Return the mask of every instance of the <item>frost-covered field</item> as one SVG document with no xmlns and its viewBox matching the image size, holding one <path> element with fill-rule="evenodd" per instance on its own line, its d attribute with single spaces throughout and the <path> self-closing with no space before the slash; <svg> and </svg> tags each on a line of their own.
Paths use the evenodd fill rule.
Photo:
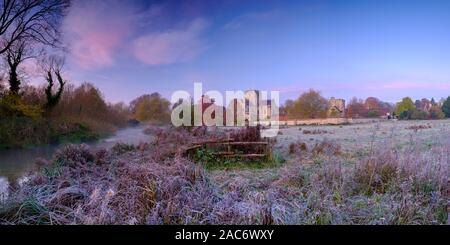
<svg viewBox="0 0 450 245">
<path fill-rule="evenodd" d="M 395 121 L 337 126 L 319 126 L 283 128 L 274 146 L 273 161 L 269 164 L 227 164 L 223 161 L 224 168 L 208 168 L 203 161 L 193 160 L 173 153 L 195 141 L 216 139 L 224 136 L 223 131 L 189 130 L 178 128 L 149 128 L 148 133 L 154 136 L 149 144 L 132 145 L 117 144 L 110 150 L 95 151 L 84 145 L 79 146 L 73 145 L 60 150 L 50 162 L 40 162 L 41 170 L 30 176 L 28 182 L 12 188 L 9 199 L 0 204 L 0 223 L 7 224 L 444 224 L 448 222 L 447 203 L 449 199 L 447 192 L 450 173 L 450 120 L 436 121 Z"/>
<path fill-rule="evenodd" d="M 450 119 L 437 121 L 387 121 L 337 126 L 311 126 L 283 128 L 277 138 L 276 151 L 287 160 L 281 167 L 268 169 L 244 169 L 213 172 L 214 179 L 226 190 L 237 188 L 245 193 L 242 197 L 246 204 L 242 208 L 255 207 L 255 203 L 270 203 L 275 223 L 284 224 L 440 224 L 448 222 L 446 209 L 447 201 L 446 191 L 449 187 L 447 181 L 450 177 Z"/>
<path fill-rule="evenodd" d="M 388 142 L 396 144 L 397 147 L 413 144 L 423 144 L 428 146 L 435 145 L 449 144 L 450 140 L 450 120 L 404 121 L 385 120 L 385 121 L 354 124 L 338 126 L 315 126 L 293 127 L 285 128 L 280 130 L 282 134 L 277 137 L 280 146 L 285 146 L 298 140 L 302 140 L 306 142 L 310 141 L 314 142 L 326 139 L 335 141 L 342 145 L 346 150 L 350 150 L 369 147 L 371 143 L 379 143 Z M 306 130 L 312 131 L 316 130 L 325 131 L 317 134 L 303 133 Z M 417 130 L 413 129 L 418 126 Z"/>
</svg>

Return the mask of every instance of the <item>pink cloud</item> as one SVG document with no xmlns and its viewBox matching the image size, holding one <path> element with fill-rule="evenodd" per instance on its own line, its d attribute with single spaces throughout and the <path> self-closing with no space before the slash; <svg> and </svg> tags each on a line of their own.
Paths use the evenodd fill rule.
<svg viewBox="0 0 450 245">
<path fill-rule="evenodd" d="M 71 55 L 76 64 L 85 69 L 92 69 L 114 65 L 114 56 L 118 48 L 132 32 L 133 22 L 133 10 L 122 2 L 116 1 L 75 1 L 64 21 L 63 27 L 66 41 L 68 42 Z"/>
<path fill-rule="evenodd" d="M 194 19 L 186 28 L 182 29 L 171 30 L 163 32 L 156 32 L 147 34 L 136 39 L 133 43 L 133 53 L 138 60 L 149 65 L 162 65 L 190 61 L 206 49 L 205 44 L 201 36 L 202 32 L 207 28 L 208 24 L 204 19 Z"/>
</svg>

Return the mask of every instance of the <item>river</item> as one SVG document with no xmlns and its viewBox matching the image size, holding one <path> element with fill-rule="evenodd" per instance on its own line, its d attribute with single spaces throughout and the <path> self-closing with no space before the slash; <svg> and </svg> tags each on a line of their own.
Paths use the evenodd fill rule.
<svg viewBox="0 0 450 245">
<path fill-rule="evenodd" d="M 0 199 L 2 199 L 1 195 L 7 190 L 10 181 L 14 181 L 19 180 L 28 174 L 36 168 L 35 162 L 37 158 L 51 159 L 52 155 L 64 145 L 48 145 L 44 146 L 41 146 L 29 149 L 18 149 L 0 150 Z M 132 128 L 126 128 L 117 131 L 113 136 L 102 139 L 98 141 L 86 144 L 90 145 L 93 149 L 106 148 L 112 147 L 115 143 L 120 142 L 131 144 L 138 144 L 141 142 L 146 142 L 150 140 L 151 136 L 144 134 L 144 127 L 134 127 Z"/>
</svg>

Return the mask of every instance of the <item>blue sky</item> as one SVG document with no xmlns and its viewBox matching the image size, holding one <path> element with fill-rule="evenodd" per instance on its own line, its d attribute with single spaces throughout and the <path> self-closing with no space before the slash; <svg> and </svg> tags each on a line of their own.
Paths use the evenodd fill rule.
<svg viewBox="0 0 450 245">
<path fill-rule="evenodd" d="M 346 99 L 356 96 L 362 98 L 374 96 L 386 101 L 395 102 L 406 96 L 416 98 L 438 98 L 450 96 L 450 1 L 402 1 L 398 0 L 360 1 L 335 0 L 299 1 L 144 1 L 76 1 L 64 22 L 65 39 L 69 46 L 67 75 L 73 83 L 78 84 L 84 81 L 92 82 L 102 90 L 107 100 L 115 102 L 122 101 L 128 102 L 141 94 L 159 92 L 168 99 L 175 90 L 193 90 L 193 82 L 202 82 L 206 90 L 244 90 L 248 89 L 279 90 L 282 100 L 298 97 L 300 93 L 310 88 L 319 89 L 325 97 L 333 96 Z"/>
</svg>

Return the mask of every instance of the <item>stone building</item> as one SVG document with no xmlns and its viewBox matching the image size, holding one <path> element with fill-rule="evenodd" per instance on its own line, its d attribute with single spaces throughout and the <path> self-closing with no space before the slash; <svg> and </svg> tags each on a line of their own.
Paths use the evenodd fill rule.
<svg viewBox="0 0 450 245">
<path fill-rule="evenodd" d="M 249 122 L 255 123 L 258 121 L 266 121 L 272 119 L 277 112 L 275 107 L 276 107 L 274 100 L 264 100 L 259 90 L 248 90 L 244 92 L 245 102 L 245 116 L 246 120 L 251 121 Z M 251 112 L 252 109 L 256 111 Z"/>
<path fill-rule="evenodd" d="M 341 118 L 345 117 L 345 100 L 343 99 L 336 99 L 335 97 L 331 97 L 329 101 L 328 117 L 335 118 Z"/>
</svg>

